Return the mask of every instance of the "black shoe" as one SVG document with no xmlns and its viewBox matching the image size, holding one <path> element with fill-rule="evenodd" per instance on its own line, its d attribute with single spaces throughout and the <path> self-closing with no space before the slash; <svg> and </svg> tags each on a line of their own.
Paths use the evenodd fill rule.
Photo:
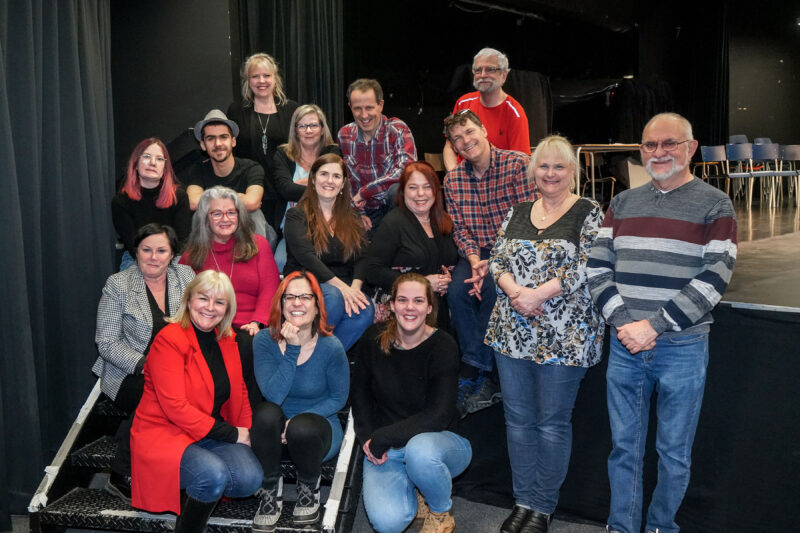
<svg viewBox="0 0 800 533">
<path fill-rule="evenodd" d="M 519 530 L 519 533 L 547 533 L 552 519 L 552 514 L 547 514 L 541 513 L 535 510 L 531 510 L 525 522 Z"/>
<path fill-rule="evenodd" d="M 518 533 L 531 512 L 531 510 L 517 505 L 515 505 L 510 514 L 503 523 L 501 527 L 501 533 Z"/>
<path fill-rule="evenodd" d="M 187 495 L 181 506 L 181 513 L 177 518 L 175 526 L 174 533 L 202 533 L 205 529 L 208 521 L 219 500 L 206 503 L 192 498 Z"/>
<path fill-rule="evenodd" d="M 105 491 L 110 494 L 121 499 L 129 505 L 131 504 L 131 477 L 126 475 L 119 474 L 115 472 L 112 472 L 109 477 L 104 487 Z"/>
</svg>

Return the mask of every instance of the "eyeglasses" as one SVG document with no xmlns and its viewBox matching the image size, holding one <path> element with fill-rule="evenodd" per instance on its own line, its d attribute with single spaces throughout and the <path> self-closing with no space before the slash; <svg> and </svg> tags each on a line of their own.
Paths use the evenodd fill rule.
<svg viewBox="0 0 800 533">
<path fill-rule="evenodd" d="M 641 143 L 641 147 L 644 152 L 651 153 L 656 151 L 660 145 L 664 151 L 670 152 L 675 150 L 679 145 L 691 141 L 689 140 L 679 141 L 672 139 L 668 139 L 660 142 L 650 141 Z"/>
<path fill-rule="evenodd" d="M 238 211 L 234 210 L 223 211 L 219 210 L 209 212 L 209 216 L 212 220 L 217 221 L 221 220 L 223 216 L 227 216 L 228 219 L 232 220 L 238 218 Z"/>
<path fill-rule="evenodd" d="M 320 123 L 316 122 L 311 122 L 313 123 L 302 124 L 298 124 L 297 123 L 296 128 L 301 131 L 307 130 L 314 130 L 318 129 L 321 125 Z"/>
<path fill-rule="evenodd" d="M 499 72 L 503 71 L 503 69 L 499 67 L 489 67 L 483 66 L 485 67 L 476 67 L 471 70 L 474 75 L 480 75 L 481 73 L 492 74 L 496 74 Z"/>
<path fill-rule="evenodd" d="M 142 154 L 140 157 L 144 162 L 149 163 L 154 160 L 157 163 L 161 164 L 165 163 L 166 160 L 167 159 L 161 156 L 154 156 L 150 154 Z"/>
<path fill-rule="evenodd" d="M 296 294 L 298 295 L 286 293 L 281 297 L 285 303 L 292 303 L 298 299 L 305 304 L 314 300 L 314 295 L 310 293 L 300 294 Z"/>
</svg>

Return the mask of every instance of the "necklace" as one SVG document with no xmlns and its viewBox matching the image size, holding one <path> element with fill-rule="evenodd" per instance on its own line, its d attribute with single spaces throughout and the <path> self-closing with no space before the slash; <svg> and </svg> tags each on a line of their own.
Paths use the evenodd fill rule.
<svg viewBox="0 0 800 533">
<path fill-rule="evenodd" d="M 262 133 L 261 143 L 263 154 L 266 155 L 267 151 L 268 142 L 268 138 L 266 132 L 268 126 L 271 118 L 271 114 L 267 114 L 266 125 L 262 124 L 261 118 L 259 113 L 254 111 L 257 117 Z"/>
<path fill-rule="evenodd" d="M 212 257 L 214 260 L 218 272 L 223 273 L 219 265 L 215 254 L 212 247 L 211 251 Z M 232 283 L 232 277 L 234 266 L 234 262 L 232 257 L 232 259 L 231 270 L 229 275 L 229 279 L 230 279 Z"/>
<path fill-rule="evenodd" d="M 552 214 L 560 212 L 569 199 L 573 196 L 570 194 L 569 196 L 551 211 L 547 211 L 544 205 L 544 201 L 543 198 L 540 202 L 541 209 L 544 214 L 540 218 L 541 221 L 544 221 Z"/>
</svg>

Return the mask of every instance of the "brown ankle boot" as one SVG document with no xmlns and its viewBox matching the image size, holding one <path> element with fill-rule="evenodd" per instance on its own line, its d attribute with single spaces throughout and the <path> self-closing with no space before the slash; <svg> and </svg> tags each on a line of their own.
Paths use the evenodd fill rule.
<svg viewBox="0 0 800 533">
<path fill-rule="evenodd" d="M 423 526 L 419 533 L 452 533 L 455 529 L 455 524 L 452 510 L 441 513 L 437 513 L 430 510 L 424 522 Z"/>
<path fill-rule="evenodd" d="M 426 518 L 430 512 L 429 508 L 420 492 L 417 489 L 416 494 L 418 507 L 416 515 L 414 519 L 408 529 L 408 531 L 419 531 L 423 526 L 424 522 Z"/>
</svg>

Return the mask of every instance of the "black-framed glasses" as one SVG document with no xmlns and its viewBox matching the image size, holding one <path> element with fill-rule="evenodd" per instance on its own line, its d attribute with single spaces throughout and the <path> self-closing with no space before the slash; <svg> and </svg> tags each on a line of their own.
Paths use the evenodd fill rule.
<svg viewBox="0 0 800 533">
<path fill-rule="evenodd" d="M 649 141 L 641 143 L 641 147 L 644 152 L 651 153 L 656 151 L 660 145 L 663 150 L 669 152 L 674 151 L 679 145 L 691 141 L 689 140 L 678 141 L 673 139 L 669 139 L 659 142 L 653 141 Z"/>
<path fill-rule="evenodd" d="M 321 124 L 317 122 L 311 122 L 313 123 L 302 124 L 298 124 L 297 123 L 296 128 L 301 131 L 310 130 L 315 130 L 319 128 L 320 128 Z"/>
<path fill-rule="evenodd" d="M 299 299 L 301 302 L 308 303 L 314 300 L 314 294 L 309 293 L 299 294 L 294 294 L 284 293 L 282 298 L 285 303 L 293 303 L 294 301 Z"/>
<path fill-rule="evenodd" d="M 484 66 L 482 67 L 476 67 L 472 68 L 472 73 L 475 75 L 480 75 L 481 73 L 492 74 L 496 74 L 502 71 L 503 69 L 499 67 Z"/>
</svg>

